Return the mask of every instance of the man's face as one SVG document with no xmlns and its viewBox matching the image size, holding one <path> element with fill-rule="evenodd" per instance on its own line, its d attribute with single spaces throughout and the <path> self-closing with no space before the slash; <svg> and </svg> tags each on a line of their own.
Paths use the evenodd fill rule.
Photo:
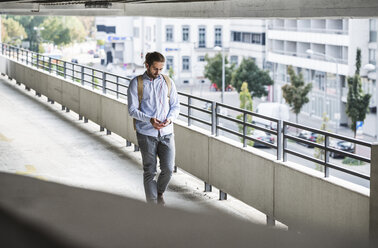
<svg viewBox="0 0 378 248">
<path fill-rule="evenodd" d="M 147 71 L 150 77 L 154 78 L 154 79 L 158 77 L 161 73 L 164 67 L 164 62 L 157 62 L 155 61 L 150 67 L 147 63 L 146 65 Z"/>
</svg>

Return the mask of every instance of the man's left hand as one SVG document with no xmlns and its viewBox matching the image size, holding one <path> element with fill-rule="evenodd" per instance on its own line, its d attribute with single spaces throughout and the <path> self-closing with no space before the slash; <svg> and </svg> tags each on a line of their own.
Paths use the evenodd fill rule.
<svg viewBox="0 0 378 248">
<path fill-rule="evenodd" d="M 162 123 L 163 125 L 163 127 L 165 127 L 172 123 L 173 122 L 169 119 L 167 119 Z"/>
</svg>

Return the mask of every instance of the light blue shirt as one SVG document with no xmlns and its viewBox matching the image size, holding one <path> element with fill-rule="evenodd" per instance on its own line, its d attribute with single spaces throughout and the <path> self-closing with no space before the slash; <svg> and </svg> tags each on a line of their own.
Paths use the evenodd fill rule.
<svg viewBox="0 0 378 248">
<path fill-rule="evenodd" d="M 130 82 L 127 95 L 128 95 L 128 109 L 130 116 L 136 119 L 136 131 L 141 134 L 156 137 L 160 134 L 162 136 L 173 133 L 173 123 L 159 130 L 155 129 L 150 122 L 150 118 L 156 118 L 163 123 L 166 119 L 170 119 L 173 122 L 179 116 L 180 108 L 177 92 L 174 82 L 171 79 L 171 89 L 170 98 L 168 98 L 168 87 L 162 75 L 160 75 L 155 79 L 150 78 L 145 71 L 143 75 L 143 96 L 139 110 L 138 87 L 137 77 L 133 78 Z"/>
</svg>

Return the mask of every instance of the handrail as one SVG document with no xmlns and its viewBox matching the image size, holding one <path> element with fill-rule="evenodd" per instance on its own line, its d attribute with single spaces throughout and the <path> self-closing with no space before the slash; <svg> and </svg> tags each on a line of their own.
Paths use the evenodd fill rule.
<svg viewBox="0 0 378 248">
<path fill-rule="evenodd" d="M 189 127 L 195 121 L 211 128 L 211 135 L 219 136 L 219 130 L 236 136 L 241 139 L 244 148 L 247 146 L 247 141 L 253 141 L 275 149 L 277 160 L 281 160 L 281 154 L 283 154 L 283 161 L 287 162 L 287 154 L 291 154 L 304 159 L 323 165 L 325 168 L 324 176 L 329 177 L 329 168 L 335 169 L 370 181 L 370 176 L 357 172 L 343 168 L 329 162 L 329 153 L 332 152 L 370 163 L 371 159 L 356 154 L 342 151 L 330 146 L 330 138 L 351 142 L 355 144 L 371 148 L 371 143 L 318 129 L 309 127 L 286 121 L 282 121 L 278 119 L 207 99 L 195 96 L 178 91 L 178 95 L 186 98 L 187 102 L 180 101 L 181 106 L 187 108 L 187 113 L 180 112 L 180 116 L 187 118 Z M 121 76 L 94 68 L 50 57 L 27 50 L 1 43 L 1 54 L 15 59 L 24 63 L 49 72 L 50 73 L 70 79 L 74 82 L 79 83 L 83 85 L 87 84 L 91 85 L 94 91 L 98 86 L 105 95 L 108 91 L 116 94 L 118 99 L 120 96 L 127 97 L 127 92 L 120 92 L 120 88 L 127 90 L 131 78 Z M 287 148 L 287 140 L 291 140 L 313 146 L 324 151 L 325 155 L 323 159 L 317 159 Z M 297 128 L 316 133 L 325 137 L 325 144 L 319 144 L 296 137 L 287 132 L 288 127 Z M 276 143 L 272 144 L 255 138 L 248 133 L 248 128 L 257 129 L 276 136 Z M 267 120 L 274 124 L 277 129 L 271 129 L 252 123 L 248 122 L 248 116 L 260 118 Z M 236 112 L 242 118 L 235 118 L 223 113 L 225 109 Z M 198 111 L 210 117 L 210 121 L 203 119 L 203 117 L 196 116 L 192 111 Z M 220 124 L 220 120 L 226 120 L 232 123 L 233 127 L 225 127 Z M 195 101 L 205 105 L 204 109 L 193 103 Z M 122 79 L 125 83 L 119 83 Z M 238 130 L 234 129 L 239 126 Z"/>
</svg>

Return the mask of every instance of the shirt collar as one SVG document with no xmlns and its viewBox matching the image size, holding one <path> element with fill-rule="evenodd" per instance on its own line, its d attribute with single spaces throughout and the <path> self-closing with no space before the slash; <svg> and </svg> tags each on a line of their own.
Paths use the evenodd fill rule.
<svg viewBox="0 0 378 248">
<path fill-rule="evenodd" d="M 143 75 L 143 79 L 146 79 L 152 81 L 155 79 L 149 77 L 147 73 L 147 71 L 145 71 Z M 161 74 L 156 78 L 161 79 L 162 75 Z"/>
</svg>

